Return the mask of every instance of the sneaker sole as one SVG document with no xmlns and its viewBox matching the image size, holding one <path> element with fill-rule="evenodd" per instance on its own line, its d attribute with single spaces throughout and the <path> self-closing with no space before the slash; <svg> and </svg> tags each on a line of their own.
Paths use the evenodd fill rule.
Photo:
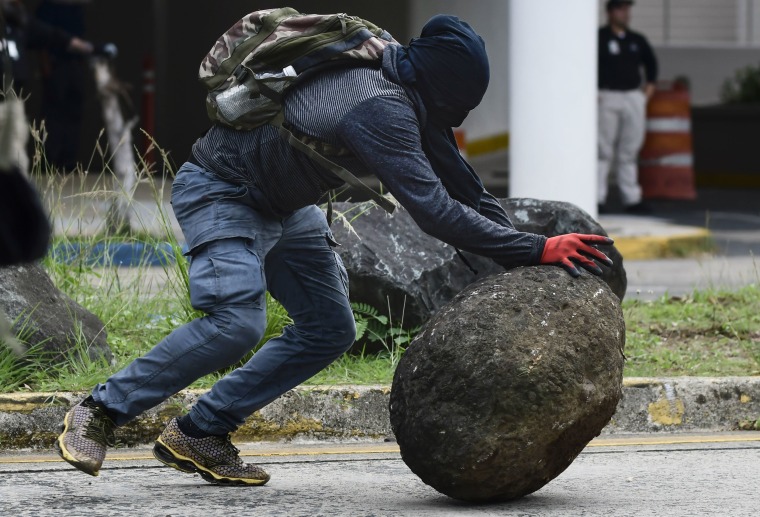
<svg viewBox="0 0 760 517">
<path fill-rule="evenodd" d="M 99 470 L 95 470 L 93 471 L 89 469 L 72 455 L 69 452 L 66 448 L 63 442 L 63 438 L 68 431 L 69 427 L 68 413 L 64 419 L 63 430 L 54 444 L 55 449 L 61 458 L 79 470 L 87 474 L 95 477 L 99 477 Z"/>
<path fill-rule="evenodd" d="M 193 460 L 174 451 L 159 438 L 156 442 L 153 449 L 153 455 L 157 460 L 166 465 L 185 473 L 198 473 L 205 481 L 216 484 L 229 485 L 235 485 L 258 486 L 264 485 L 270 479 L 260 480 L 228 477 L 217 474 L 200 465 Z"/>
</svg>

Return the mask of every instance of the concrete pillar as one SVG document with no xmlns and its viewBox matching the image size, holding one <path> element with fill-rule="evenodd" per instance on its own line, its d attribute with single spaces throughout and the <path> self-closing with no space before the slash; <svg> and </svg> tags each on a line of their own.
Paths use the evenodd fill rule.
<svg viewBox="0 0 760 517">
<path fill-rule="evenodd" d="M 510 0 L 509 26 L 510 162 L 510 196 L 566 201 L 577 205 L 595 217 L 597 213 L 596 147 L 597 135 L 597 48 L 598 4 L 587 0 Z"/>
</svg>

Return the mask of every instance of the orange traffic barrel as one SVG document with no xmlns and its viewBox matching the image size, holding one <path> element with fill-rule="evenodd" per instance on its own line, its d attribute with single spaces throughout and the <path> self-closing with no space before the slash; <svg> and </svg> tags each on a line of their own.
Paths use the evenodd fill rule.
<svg viewBox="0 0 760 517">
<path fill-rule="evenodd" d="M 692 200 L 696 198 L 692 145 L 689 92 L 683 88 L 657 89 L 647 105 L 646 137 L 639 156 L 639 181 L 644 199 L 676 199 Z"/>
<path fill-rule="evenodd" d="M 468 158 L 467 149 L 467 143 L 465 130 L 461 128 L 453 128 L 454 137 L 461 155 L 466 159 Z"/>
</svg>

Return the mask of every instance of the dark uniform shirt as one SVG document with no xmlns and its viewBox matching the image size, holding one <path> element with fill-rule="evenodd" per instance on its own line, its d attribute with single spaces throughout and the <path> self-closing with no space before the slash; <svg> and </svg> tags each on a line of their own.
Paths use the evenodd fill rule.
<svg viewBox="0 0 760 517">
<path fill-rule="evenodd" d="M 640 88 L 642 82 L 641 69 L 644 69 L 646 82 L 651 83 L 657 81 L 658 69 L 657 61 L 651 46 L 643 35 L 629 30 L 620 35 L 616 34 L 608 25 L 599 29 L 598 37 L 599 45 L 599 59 L 598 88 L 605 90 L 625 91 Z"/>
</svg>

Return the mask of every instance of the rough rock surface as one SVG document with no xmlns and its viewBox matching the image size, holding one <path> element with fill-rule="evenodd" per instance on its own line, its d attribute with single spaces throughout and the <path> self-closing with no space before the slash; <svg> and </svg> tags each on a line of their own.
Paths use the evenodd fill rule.
<svg viewBox="0 0 760 517">
<path fill-rule="evenodd" d="M 519 268 L 483 279 L 469 287 L 438 312 L 426 325 L 402 357 L 394 377 L 390 401 L 390 421 L 406 463 L 424 482 L 450 497 L 471 501 L 513 500 L 539 489 L 566 469 L 591 439 L 598 435 L 614 413 L 621 396 L 625 326 L 619 301 L 603 281 L 587 273 L 574 280 L 561 269 L 540 266 Z"/>
<path fill-rule="evenodd" d="M 390 306 L 393 322 L 400 322 L 403 316 L 404 326 L 409 327 L 421 324 L 469 284 L 483 277 L 505 270 L 489 259 L 469 254 L 465 255 L 479 275 L 473 274 L 456 254 L 455 249 L 422 232 L 403 208 L 399 208 L 392 217 L 370 203 L 335 203 L 335 209 L 338 216 L 332 228 L 335 238 L 341 245 L 337 250 L 344 262 L 350 277 L 352 301 L 367 303 L 385 314 Z M 585 212 L 569 203 L 523 199 L 500 200 L 517 229 L 550 236 L 575 232 L 607 235 L 603 228 Z M 615 262 L 614 268 L 605 268 L 605 280 L 621 300 L 625 292 L 626 278 L 620 253 L 612 246 L 601 247 Z"/>
<path fill-rule="evenodd" d="M 392 216 L 373 204 L 366 203 L 335 203 L 335 212 L 342 214 L 332 225 L 333 237 L 342 245 L 335 249 L 340 255 L 349 274 L 351 298 L 354 302 L 366 303 L 386 315 L 390 306 L 392 320 L 407 327 L 412 327 L 423 323 L 439 308 L 477 278 L 457 257 L 454 248 L 422 232 L 406 211 L 400 206 Z M 477 268 L 493 261 L 476 256 L 473 263 Z"/>
<path fill-rule="evenodd" d="M 2 313 L 11 322 L 15 322 L 14 328 L 18 331 L 23 328 L 23 340 L 32 345 L 40 343 L 44 350 L 54 353 L 51 359 L 61 358 L 80 339 L 88 344 L 88 352 L 91 358 L 106 356 L 110 361 L 111 352 L 106 341 L 106 331 L 101 320 L 72 300 L 56 287 L 42 267 L 37 264 L 0 268 L 0 318 Z"/>
</svg>

